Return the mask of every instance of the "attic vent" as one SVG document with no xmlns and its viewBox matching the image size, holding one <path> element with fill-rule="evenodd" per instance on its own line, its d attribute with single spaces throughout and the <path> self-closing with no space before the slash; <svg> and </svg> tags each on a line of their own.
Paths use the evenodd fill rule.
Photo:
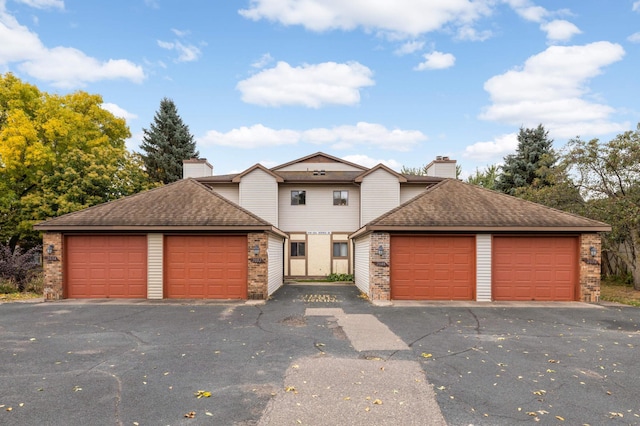
<svg viewBox="0 0 640 426">
<path fill-rule="evenodd" d="M 313 173 L 314 177 L 315 176 L 319 175 L 319 171 L 318 170 L 314 170 Z"/>
<path fill-rule="evenodd" d="M 437 155 L 436 160 L 441 160 L 444 158 L 442 156 L 438 156 Z"/>
<path fill-rule="evenodd" d="M 444 159 L 442 160 L 449 161 L 449 157 L 447 156 L 445 156 L 441 158 Z"/>
<path fill-rule="evenodd" d="M 320 170 L 320 175 L 325 175 L 326 174 L 325 170 Z"/>
</svg>

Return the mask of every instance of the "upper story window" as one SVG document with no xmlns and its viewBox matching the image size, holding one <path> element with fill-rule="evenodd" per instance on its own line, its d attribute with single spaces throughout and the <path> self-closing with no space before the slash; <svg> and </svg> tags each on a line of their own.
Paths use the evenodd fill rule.
<svg viewBox="0 0 640 426">
<path fill-rule="evenodd" d="M 348 204 L 348 191 L 344 190 L 341 190 L 337 191 L 333 191 L 333 205 L 336 206 L 347 206 Z"/>
<path fill-rule="evenodd" d="M 306 203 L 306 191 L 291 191 L 291 205 L 305 205 Z"/>
</svg>

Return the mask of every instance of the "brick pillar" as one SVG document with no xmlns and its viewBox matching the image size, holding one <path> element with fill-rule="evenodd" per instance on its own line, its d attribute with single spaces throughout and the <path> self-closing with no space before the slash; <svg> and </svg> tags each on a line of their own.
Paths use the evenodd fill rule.
<svg viewBox="0 0 640 426">
<path fill-rule="evenodd" d="M 248 299 L 259 300 L 266 300 L 268 296 L 268 235 L 265 233 L 249 233 L 247 238 L 248 244 L 248 295 Z M 257 244 L 259 248 L 259 254 L 255 257 L 254 248 Z"/>
<path fill-rule="evenodd" d="M 590 234 L 582 234 L 580 238 L 580 273 L 579 277 L 580 287 L 580 300 L 584 302 L 597 303 L 600 299 L 601 262 L 601 238 L 599 234 L 592 233 Z M 597 252 L 596 256 L 592 257 L 590 253 L 591 247 L 595 248 Z"/>
<path fill-rule="evenodd" d="M 44 297 L 45 301 L 58 300 L 63 298 L 63 263 L 64 259 L 63 242 L 63 235 L 59 232 L 46 232 L 43 237 L 43 258 L 44 280 Z M 54 245 L 52 254 L 48 254 L 47 249 L 50 245 Z"/>
<path fill-rule="evenodd" d="M 372 300 L 391 300 L 390 287 L 390 235 L 387 233 L 373 233 L 370 237 L 370 258 L 371 262 L 369 266 L 369 298 Z M 380 257 L 379 250 L 380 245 L 383 247 L 383 253 Z"/>
</svg>

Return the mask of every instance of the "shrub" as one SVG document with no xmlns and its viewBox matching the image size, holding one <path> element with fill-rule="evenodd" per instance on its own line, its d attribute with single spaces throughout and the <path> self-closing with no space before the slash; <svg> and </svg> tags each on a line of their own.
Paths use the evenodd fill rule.
<svg viewBox="0 0 640 426">
<path fill-rule="evenodd" d="M 339 274 L 333 273 L 327 276 L 328 281 L 353 281 L 353 277 L 354 278 L 352 274 Z"/>
<path fill-rule="evenodd" d="M 0 280 L 14 283 L 19 291 L 24 291 L 27 283 L 38 274 L 41 268 L 37 256 L 42 248 L 38 246 L 34 247 L 28 250 L 23 253 L 20 247 L 16 247 L 13 253 L 8 245 L 0 245 Z"/>
</svg>

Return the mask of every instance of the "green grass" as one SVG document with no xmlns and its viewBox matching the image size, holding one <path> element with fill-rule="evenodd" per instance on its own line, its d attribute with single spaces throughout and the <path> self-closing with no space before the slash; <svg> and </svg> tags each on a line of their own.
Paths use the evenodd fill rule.
<svg viewBox="0 0 640 426">
<path fill-rule="evenodd" d="M 640 290 L 635 290 L 631 284 L 620 282 L 620 280 L 610 279 L 603 279 L 601 283 L 601 300 L 619 303 L 634 306 L 640 307 Z"/>
</svg>

